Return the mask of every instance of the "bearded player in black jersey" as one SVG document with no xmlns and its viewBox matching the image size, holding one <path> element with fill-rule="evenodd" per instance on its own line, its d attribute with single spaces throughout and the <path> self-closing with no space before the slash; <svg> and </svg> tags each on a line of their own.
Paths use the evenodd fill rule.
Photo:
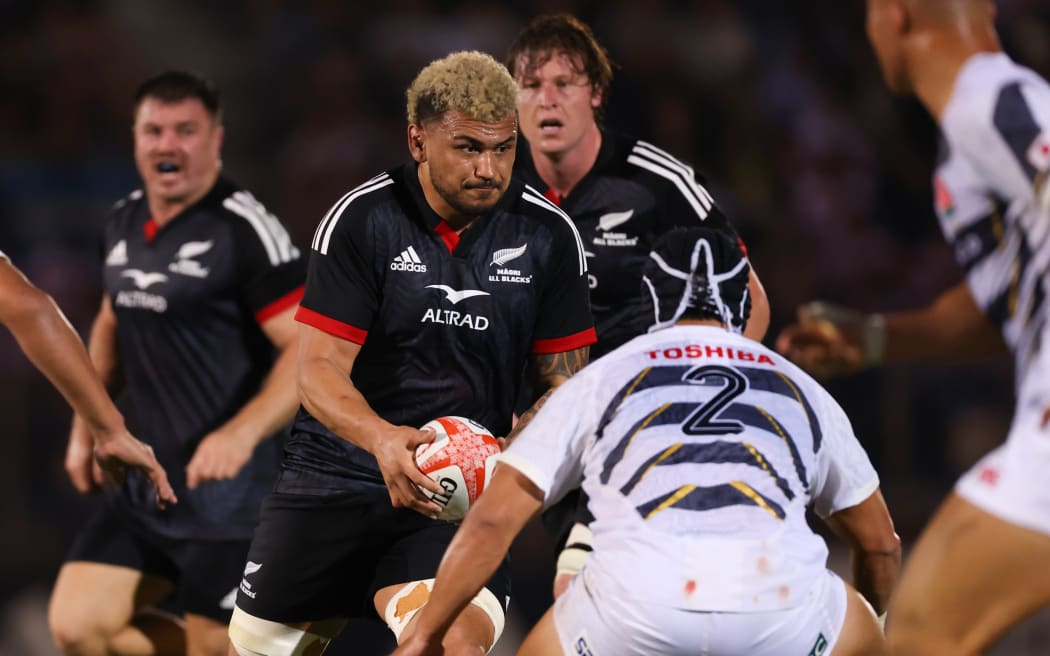
<svg viewBox="0 0 1050 656">
<path fill-rule="evenodd" d="M 112 388 L 122 384 L 130 407 L 129 422 L 136 434 L 151 445 L 168 472 L 180 503 L 161 511 L 155 507 L 147 480 L 133 472 L 80 533 L 58 575 L 48 617 L 55 642 L 65 654 L 182 653 L 215 656 L 227 652 L 226 628 L 261 499 L 272 487 L 280 457 L 279 431 L 291 420 L 296 406 L 293 314 L 301 294 L 306 270 L 283 225 L 252 196 L 221 176 L 222 121 L 218 95 L 209 83 L 187 73 L 167 72 L 145 82 L 135 96 L 133 132 L 136 164 L 145 185 L 115 206 L 105 231 L 103 245 L 105 294 L 90 337 L 89 350 L 96 369 Z M 81 417 L 75 418 L 66 463 L 76 488 L 86 492 L 94 486 L 88 437 Z M 169 596 L 184 614 L 184 632 L 140 611 Z"/>
<path fill-rule="evenodd" d="M 656 239 L 673 228 L 699 226 L 724 232 L 738 240 L 737 234 L 691 167 L 654 145 L 601 126 L 613 74 L 610 59 L 588 26 L 570 14 L 541 15 L 526 25 L 509 49 L 505 62 L 520 86 L 519 114 L 523 139 L 518 151 L 514 172 L 573 217 L 588 256 L 590 299 L 599 341 L 591 349 L 592 361 L 646 331 L 645 314 L 638 292 L 642 268 Z M 543 519 L 559 547 L 568 546 L 559 557 L 555 592 L 556 596 L 582 565 L 589 547 L 587 501 L 572 493 L 545 514 Z M 761 342 L 769 323 L 769 304 L 763 288 L 753 268 L 748 283 L 753 308 L 743 335 Z"/>
<path fill-rule="evenodd" d="M 583 366 L 595 337 L 587 300 L 586 259 L 572 220 L 539 193 L 511 177 L 517 138 L 517 86 L 504 67 L 486 54 L 454 53 L 425 67 L 408 89 L 408 145 L 414 161 L 378 175 L 344 195 L 322 219 L 314 236 L 306 293 L 296 318 L 301 321 L 299 382 L 302 404 L 275 491 L 265 503 L 229 631 L 236 654 L 268 656 L 319 653 L 348 618 L 381 616 L 400 641 L 412 634 L 414 614 L 426 603 L 438 564 L 457 526 L 433 519 L 440 510 L 418 488 L 440 489 L 415 466 L 414 449 L 434 437 L 417 428 L 438 415 L 470 416 L 499 436 L 508 434 L 523 367 L 531 360 L 551 389 Z M 501 634 L 509 596 L 507 562 L 457 618 L 444 642 L 447 654 L 484 654 Z"/>
</svg>

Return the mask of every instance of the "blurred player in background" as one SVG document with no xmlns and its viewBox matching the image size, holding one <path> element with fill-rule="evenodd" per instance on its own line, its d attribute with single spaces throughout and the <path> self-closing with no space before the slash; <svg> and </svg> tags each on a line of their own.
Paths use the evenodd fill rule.
<svg viewBox="0 0 1050 656">
<path fill-rule="evenodd" d="M 900 562 L 900 548 L 873 469 L 843 412 L 827 392 L 784 358 L 737 334 L 749 314 L 748 264 L 735 239 L 720 231 L 696 227 L 673 230 L 657 241 L 644 270 L 652 329 L 592 364 L 564 384 L 502 456 L 490 486 L 469 513 L 441 565 L 430 604 L 420 613 L 416 634 L 397 655 L 434 655 L 450 620 L 485 580 L 528 518 L 582 482 L 594 512 L 594 550 L 582 570 L 522 644 L 519 654 L 682 655 L 887 654 L 876 616 L 863 598 L 881 613 L 890 599 Z M 827 546 L 807 525 L 806 510 L 810 505 L 853 548 L 855 589 L 826 568 Z"/>
<path fill-rule="evenodd" d="M 1015 358 L 1016 410 L 1007 439 L 966 473 L 930 522 L 911 554 L 888 618 L 888 637 L 895 654 L 954 655 L 980 653 L 1020 619 L 1050 602 L 1050 490 L 1045 474 L 1050 466 L 1050 360 L 1046 297 L 1050 260 L 1050 86 L 1002 52 L 994 27 L 995 4 L 989 0 L 868 0 L 868 33 L 890 89 L 914 94 L 937 120 L 942 132 L 942 147 L 934 179 L 936 213 L 967 279 L 921 310 L 868 316 L 818 305 L 807 308 L 809 321 L 784 331 L 777 346 L 808 368 L 828 373 L 855 371 L 867 365 L 913 360 L 942 361 L 1009 350 Z"/>
<path fill-rule="evenodd" d="M 540 15 L 524 28 L 509 49 L 505 62 L 520 86 L 519 118 L 523 137 L 515 165 L 515 173 L 566 212 L 576 224 L 587 252 L 591 306 L 599 340 L 590 352 L 592 361 L 645 331 L 646 325 L 638 290 L 642 268 L 654 240 L 675 226 L 703 226 L 722 231 L 736 239 L 736 232 L 691 167 L 654 145 L 601 126 L 613 74 L 611 61 L 588 26 L 569 14 Z M 559 558 L 556 595 L 583 563 L 588 545 L 586 498 L 574 492 L 543 517 L 559 549 L 564 547 L 572 526 L 572 538 Z M 743 334 L 760 342 L 769 324 L 769 304 L 759 278 L 752 272 L 748 282 L 754 309 Z"/>
<path fill-rule="evenodd" d="M 271 439 L 292 419 L 296 405 L 293 312 L 302 293 L 305 268 L 283 225 L 252 196 L 221 176 L 222 121 L 218 94 L 208 82 L 183 72 L 167 72 L 144 82 L 135 96 L 133 132 L 136 164 L 145 186 L 116 205 L 104 234 L 105 294 L 91 334 L 88 351 L 104 382 L 127 393 L 136 432 L 150 444 L 168 470 L 181 503 L 161 512 L 149 500 L 145 481 L 130 473 L 120 494 L 108 497 L 105 507 L 87 523 L 67 556 L 52 594 L 49 618 L 55 642 L 66 654 L 110 654 L 181 653 L 183 636 L 136 613 L 170 595 L 185 615 L 185 652 L 193 655 L 225 654 L 228 643 L 225 630 L 262 498 L 272 487 L 280 457 L 280 440 Z M 85 493 L 94 486 L 88 437 L 83 418 L 75 418 L 65 464 L 77 489 Z"/>
<path fill-rule="evenodd" d="M 586 260 L 578 232 L 564 212 L 511 176 L 517 138 L 517 86 L 504 67 L 486 54 L 462 51 L 431 63 L 420 72 L 407 91 L 408 145 L 414 161 L 379 175 L 347 193 L 324 217 L 315 232 L 306 293 L 296 319 L 301 320 L 299 380 L 302 403 L 275 492 L 266 500 L 229 632 L 238 655 L 318 653 L 348 618 L 382 616 L 400 641 L 412 633 L 414 615 L 426 603 L 437 566 L 456 526 L 433 519 L 441 509 L 418 489 L 441 490 L 415 466 L 414 450 L 434 436 L 417 428 L 442 414 L 470 417 L 500 436 L 508 433 L 523 368 L 530 360 L 551 389 L 583 366 L 595 335 L 587 298 Z M 482 654 L 500 637 L 510 592 L 508 567 L 504 564 L 457 617 L 446 641 L 447 654 Z"/>
<path fill-rule="evenodd" d="M 158 503 L 176 503 L 177 499 L 164 471 L 150 447 L 136 439 L 127 430 L 123 417 L 114 405 L 100 381 L 77 334 L 50 296 L 35 286 L 0 251 L 0 323 L 9 329 L 31 362 L 49 379 L 83 420 L 85 427 L 92 439 L 95 459 L 116 481 L 122 479 L 124 465 L 140 469 L 154 488 Z"/>
</svg>

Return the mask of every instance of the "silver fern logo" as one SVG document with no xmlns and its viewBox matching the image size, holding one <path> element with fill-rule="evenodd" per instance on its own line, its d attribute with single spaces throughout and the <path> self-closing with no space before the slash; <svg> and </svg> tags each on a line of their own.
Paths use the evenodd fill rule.
<svg viewBox="0 0 1050 656">
<path fill-rule="evenodd" d="M 199 261 L 195 259 L 209 252 L 213 247 L 213 240 L 206 241 L 190 241 L 183 244 L 176 253 L 175 260 L 169 264 L 168 269 L 171 272 L 198 278 L 206 278 L 210 270 L 202 265 Z"/>
<path fill-rule="evenodd" d="M 600 217 L 598 221 L 599 229 L 606 232 L 627 222 L 633 216 L 634 210 L 633 209 L 622 212 L 614 212 L 605 214 Z"/>
<path fill-rule="evenodd" d="M 527 243 L 519 247 L 502 249 L 493 252 L 491 265 L 503 266 L 507 263 L 523 255 L 527 248 Z"/>
</svg>

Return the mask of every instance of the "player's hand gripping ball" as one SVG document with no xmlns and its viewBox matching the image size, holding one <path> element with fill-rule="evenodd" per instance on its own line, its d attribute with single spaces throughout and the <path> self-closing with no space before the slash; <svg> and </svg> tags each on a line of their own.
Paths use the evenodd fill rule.
<svg viewBox="0 0 1050 656">
<path fill-rule="evenodd" d="M 423 490 L 425 495 L 444 507 L 438 518 L 447 521 L 461 521 L 469 508 L 475 501 L 489 481 L 496 461 L 495 457 L 501 450 L 497 441 L 487 429 L 470 419 L 456 416 L 446 416 L 431 420 L 422 429 L 432 428 L 436 435 L 434 440 L 417 448 L 415 458 L 420 470 L 440 485 L 444 491 L 437 494 Z"/>
</svg>

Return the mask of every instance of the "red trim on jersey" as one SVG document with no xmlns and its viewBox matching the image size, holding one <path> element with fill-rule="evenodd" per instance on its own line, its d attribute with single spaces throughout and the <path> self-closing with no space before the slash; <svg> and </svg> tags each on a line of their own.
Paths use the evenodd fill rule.
<svg viewBox="0 0 1050 656">
<path fill-rule="evenodd" d="M 543 194 L 545 198 L 546 198 L 556 205 L 560 207 L 562 203 L 563 198 L 558 195 L 556 191 L 552 188 L 548 188 Z"/>
<path fill-rule="evenodd" d="M 571 335 L 558 338 L 535 340 L 532 350 L 533 354 L 552 354 L 566 352 L 596 343 L 597 337 L 595 329 L 592 327 Z"/>
<path fill-rule="evenodd" d="M 302 299 L 305 289 L 305 285 L 302 285 L 297 288 L 273 301 L 255 313 L 255 320 L 260 324 L 284 311 L 297 303 Z"/>
<path fill-rule="evenodd" d="M 367 331 L 331 318 L 304 307 L 300 306 L 295 315 L 295 319 L 300 322 L 314 327 L 322 331 L 363 346 L 367 336 Z"/>
<path fill-rule="evenodd" d="M 460 235 L 443 220 L 435 226 L 435 231 L 446 245 L 450 253 L 454 252 L 460 240 Z"/>
<path fill-rule="evenodd" d="M 160 228 L 153 217 L 150 217 L 143 226 L 144 235 L 147 243 L 152 242 Z"/>
<path fill-rule="evenodd" d="M 743 254 L 745 258 L 748 256 L 748 251 L 746 245 L 742 239 L 738 237 L 738 245 Z"/>
</svg>

